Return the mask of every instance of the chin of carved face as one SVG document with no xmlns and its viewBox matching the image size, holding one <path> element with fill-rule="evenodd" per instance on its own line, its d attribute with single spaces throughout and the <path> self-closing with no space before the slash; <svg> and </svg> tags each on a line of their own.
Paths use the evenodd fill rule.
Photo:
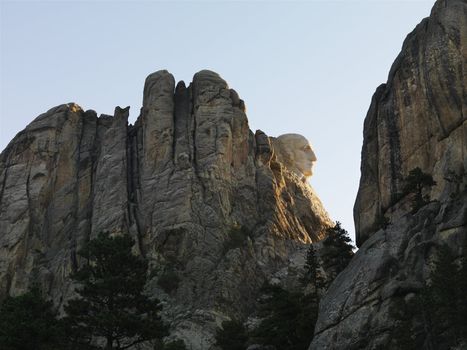
<svg viewBox="0 0 467 350">
<path fill-rule="evenodd" d="M 313 163 L 312 163 L 306 168 L 302 170 L 304 171 L 302 171 L 305 177 L 309 177 L 313 175 Z"/>
</svg>

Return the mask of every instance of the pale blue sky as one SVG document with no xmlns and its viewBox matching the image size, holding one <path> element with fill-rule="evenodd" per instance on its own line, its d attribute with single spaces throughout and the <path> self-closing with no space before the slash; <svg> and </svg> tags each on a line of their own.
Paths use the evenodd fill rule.
<svg viewBox="0 0 467 350">
<path fill-rule="evenodd" d="M 88 1 L 0 1 L 0 150 L 4 149 L 13 136 L 38 115 L 58 104 L 76 102 L 85 109 L 94 109 L 99 113 L 112 114 L 115 106 L 131 106 L 130 120 L 135 121 L 141 107 L 144 78 L 158 69 L 167 69 L 179 80 L 190 82 L 194 73 L 202 69 L 217 71 L 245 101 L 251 130 L 260 129 L 273 136 L 291 132 L 304 134 L 314 146 L 318 159 L 311 182 L 333 219 L 341 221 L 353 237 L 352 209 L 359 183 L 363 122 L 376 86 L 386 81 L 390 66 L 399 52 L 404 38 L 429 13 L 434 1 L 265 1 L 175 1 L 167 2 L 145 1 L 94 2 Z"/>
</svg>

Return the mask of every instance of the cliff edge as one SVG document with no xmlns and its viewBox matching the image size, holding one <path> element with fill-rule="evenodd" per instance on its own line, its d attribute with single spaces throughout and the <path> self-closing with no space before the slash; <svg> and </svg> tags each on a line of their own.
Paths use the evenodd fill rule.
<svg viewBox="0 0 467 350">
<path fill-rule="evenodd" d="M 463 0 L 437 0 L 429 18 L 423 20 L 406 39 L 401 52 L 392 66 L 387 83 L 380 86 L 375 92 L 364 125 L 360 187 L 354 208 L 357 242 L 360 248 L 348 266 L 334 281 L 320 304 L 319 316 L 310 350 L 395 349 L 407 348 L 401 341 L 402 333 L 406 333 L 406 341 L 412 342 L 412 349 L 449 349 L 443 338 L 432 340 L 424 327 L 427 323 L 422 311 L 423 307 L 411 312 L 408 306 L 417 299 L 429 281 L 440 247 L 447 245 L 453 253 L 453 261 L 459 265 L 462 257 L 467 256 L 467 172 L 467 2 Z M 424 205 L 414 208 L 413 195 L 404 190 L 411 171 L 417 168 L 434 178 L 437 184 L 423 188 Z"/>
</svg>

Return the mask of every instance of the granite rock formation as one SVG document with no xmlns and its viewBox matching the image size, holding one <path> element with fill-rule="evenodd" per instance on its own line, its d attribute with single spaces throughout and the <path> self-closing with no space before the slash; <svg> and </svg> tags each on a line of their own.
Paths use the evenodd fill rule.
<svg viewBox="0 0 467 350">
<path fill-rule="evenodd" d="M 85 111 L 73 103 L 58 106 L 39 116 L 13 139 L 0 156 L 0 297 L 22 293 L 34 282 L 38 282 L 60 308 L 74 292 L 68 276 L 82 263 L 76 253 L 85 242 L 104 230 L 116 233 L 130 233 L 137 241 L 133 251 L 149 259 L 152 271 L 147 292 L 163 300 L 165 318 L 170 322 L 172 334 L 184 340 L 193 349 L 211 349 L 215 327 L 229 317 L 245 317 L 251 312 L 260 287 L 265 280 L 276 279 L 283 281 L 296 278 L 302 266 L 306 244 L 319 240 L 331 222 L 312 188 L 277 159 L 272 139 L 259 130 L 254 135 L 249 129 L 243 101 L 215 72 L 205 71 L 197 72 L 188 88 L 182 81 L 175 85 L 174 77 L 165 70 L 147 76 L 140 116 L 134 125 L 128 125 L 129 108 L 116 108 L 114 116 L 100 115 L 91 110 Z M 159 281 L 170 281 L 169 286 Z"/>
<path fill-rule="evenodd" d="M 401 348 L 396 340 L 398 323 L 392 311 L 397 305 L 414 299 L 429 278 L 432 263 L 438 249 L 443 244 L 449 245 L 456 257 L 467 256 L 467 172 L 467 2 L 463 0 L 437 0 L 430 17 L 422 21 L 406 39 L 401 52 L 391 69 L 387 83 L 380 86 L 375 92 L 365 121 L 360 186 L 354 210 L 357 240 L 360 249 L 347 267 L 331 285 L 320 305 L 319 317 L 310 350 L 395 349 Z M 410 195 L 404 192 L 404 181 L 411 170 L 418 167 L 432 176 L 438 185 L 426 189 L 424 194 L 432 199 L 421 208 L 414 210 Z M 418 349 L 432 349 L 423 332 L 423 323 L 417 315 L 409 316 L 409 327 L 413 340 L 418 340 Z"/>
<path fill-rule="evenodd" d="M 431 174 L 438 185 L 432 188 L 431 198 L 442 202 L 447 200 L 452 190 L 452 181 L 445 180 L 464 176 L 466 153 L 467 86 L 466 82 L 467 62 L 467 27 L 466 2 L 462 0 L 436 1 L 430 17 L 422 21 L 406 39 L 401 52 L 395 61 L 390 71 L 387 83 L 378 87 L 373 97 L 364 125 L 364 142 L 362 152 L 361 177 L 359 189 L 354 209 L 357 244 L 361 245 L 375 230 L 376 221 L 383 216 L 393 220 L 392 209 L 403 191 L 404 179 L 413 168 L 419 167 L 425 172 Z"/>
</svg>

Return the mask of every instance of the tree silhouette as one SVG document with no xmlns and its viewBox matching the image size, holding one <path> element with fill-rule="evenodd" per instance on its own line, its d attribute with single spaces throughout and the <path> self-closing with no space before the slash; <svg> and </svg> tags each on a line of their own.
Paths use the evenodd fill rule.
<svg viewBox="0 0 467 350">
<path fill-rule="evenodd" d="M 112 237 L 107 233 L 100 233 L 97 238 L 88 242 L 79 254 L 87 260 L 86 264 L 71 277 L 81 286 L 76 290 L 80 297 L 69 301 L 65 308 L 67 316 L 64 320 L 69 330 L 72 341 L 78 349 L 87 348 L 125 349 L 150 340 L 160 339 L 168 334 L 167 328 L 163 323 L 159 315 L 161 307 L 157 299 L 150 300 L 143 292 L 146 281 L 147 262 L 141 258 L 132 254 L 131 250 L 135 241 L 128 235 Z"/>
<path fill-rule="evenodd" d="M 41 350 L 50 350 L 61 349 L 61 339 L 63 335 L 62 328 L 56 318 L 56 314 L 52 309 L 52 303 L 43 298 L 39 289 L 35 287 L 28 292 L 22 295 L 15 297 L 7 297 L 0 307 L 0 348 L 4 350 L 28 350 L 32 349 Z"/>
<path fill-rule="evenodd" d="M 423 197 L 423 188 L 430 188 L 436 185 L 436 183 L 431 175 L 424 173 L 419 167 L 415 167 L 417 168 L 411 170 L 405 180 L 405 185 L 403 190 L 405 194 L 413 193 L 413 205 L 412 207 L 413 211 L 416 211 L 429 202 L 429 196 Z"/>
<path fill-rule="evenodd" d="M 323 266 L 329 276 L 327 280 L 328 284 L 346 267 L 354 255 L 353 250 L 353 245 L 351 244 L 351 240 L 347 231 L 341 227 L 341 223 L 337 221 L 334 227 L 328 228 L 326 232 L 327 236 L 323 241 L 324 251 L 322 255 Z"/>
<path fill-rule="evenodd" d="M 313 332 L 317 316 L 317 305 L 315 300 L 310 300 L 310 296 L 297 291 L 288 291 L 276 285 L 271 285 L 267 284 L 262 289 L 263 297 L 260 302 L 260 311 L 259 315 L 262 319 L 258 326 L 251 333 L 250 342 L 267 346 L 272 346 L 277 349 L 300 350 L 306 349 L 309 345 L 313 337 Z"/>
<path fill-rule="evenodd" d="M 222 328 L 218 329 L 215 336 L 216 344 L 224 350 L 242 350 L 246 349 L 248 337 L 246 329 L 243 324 L 243 323 L 237 320 L 231 320 L 222 322 Z"/>
<path fill-rule="evenodd" d="M 320 302 L 319 301 L 319 294 L 321 290 L 325 289 L 326 285 L 325 279 L 320 269 L 320 265 L 313 245 L 310 245 L 308 249 L 304 268 L 305 270 L 304 276 L 302 277 L 301 281 L 305 286 L 309 284 L 313 285 L 313 295 L 316 299 L 316 303 Z"/>
<path fill-rule="evenodd" d="M 428 314 L 427 319 L 435 342 L 451 344 L 449 346 L 454 346 L 463 340 L 467 340 L 467 327 L 465 322 L 467 318 L 467 299 L 466 292 L 464 288 L 466 284 L 466 271 L 465 262 L 460 268 L 455 262 L 455 257 L 450 249 L 446 244 L 439 248 L 434 268 L 430 276 L 430 282 L 425 289 L 422 294 L 424 306 Z"/>
</svg>

